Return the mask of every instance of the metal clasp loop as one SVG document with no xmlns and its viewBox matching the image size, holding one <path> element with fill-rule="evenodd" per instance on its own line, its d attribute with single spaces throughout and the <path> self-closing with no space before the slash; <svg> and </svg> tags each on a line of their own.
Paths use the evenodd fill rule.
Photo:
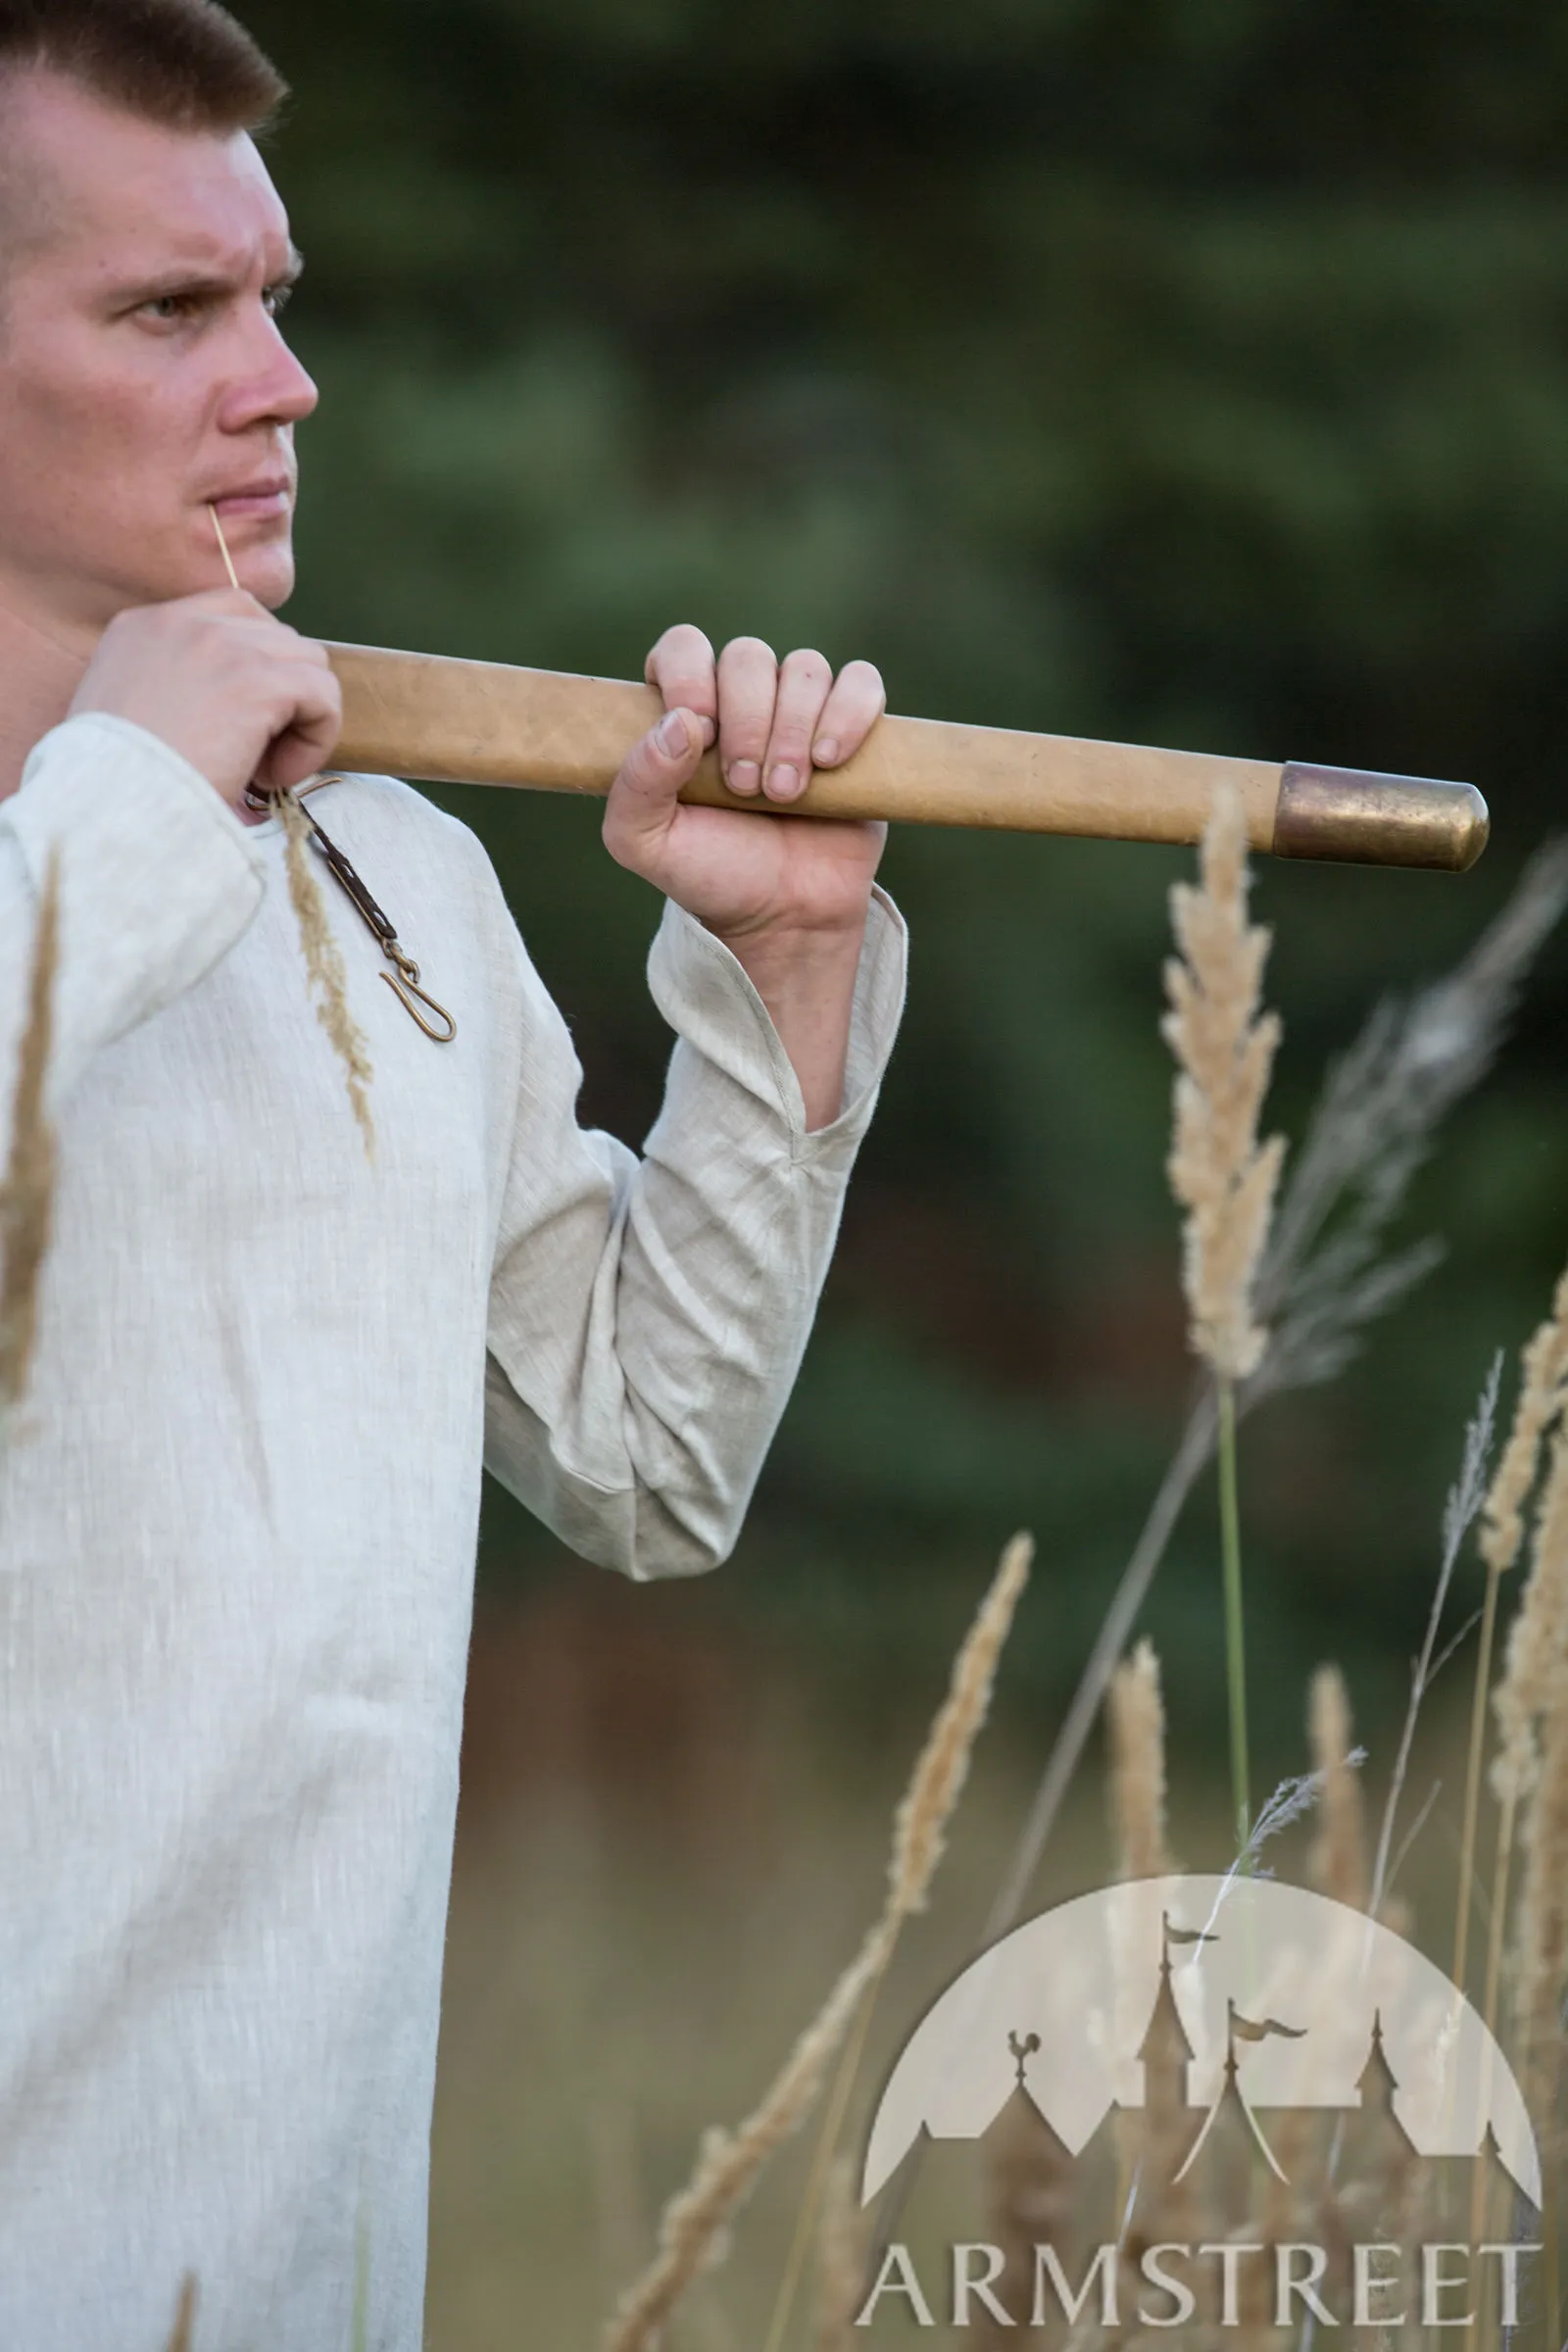
<svg viewBox="0 0 1568 2352">
<path fill-rule="evenodd" d="M 322 858 L 396 969 L 380 975 L 423 1033 L 437 1043 L 452 1043 L 458 1033 L 455 1017 L 419 986 L 419 966 L 403 951 L 392 922 L 373 898 L 347 856 L 332 842 L 310 810 L 302 810 Z M 324 785 L 345 780 L 335 772 L 325 772 L 294 789 L 295 801 Z M 257 809 L 283 797 L 280 789 L 258 794 L 252 784 L 243 797 Z M 445 1025 L 444 1029 L 432 1025 L 417 1008 L 421 1004 Z"/>
<path fill-rule="evenodd" d="M 395 973 L 383 972 L 380 976 L 396 995 L 422 1031 L 436 1042 L 452 1042 L 458 1033 L 454 1016 L 418 986 L 419 968 L 402 950 L 395 938 L 383 941 L 384 952 L 396 967 Z M 423 1016 L 412 1000 L 416 998 L 446 1024 L 444 1031 L 433 1027 Z"/>
</svg>

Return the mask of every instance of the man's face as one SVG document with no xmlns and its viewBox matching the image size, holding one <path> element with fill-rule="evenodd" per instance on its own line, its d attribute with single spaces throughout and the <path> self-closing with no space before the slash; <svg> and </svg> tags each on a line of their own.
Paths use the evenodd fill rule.
<svg viewBox="0 0 1568 2352">
<path fill-rule="evenodd" d="M 293 588 L 294 423 L 315 409 L 317 389 L 281 340 L 275 314 L 297 269 L 283 207 L 251 138 L 170 130 L 105 106 L 60 75 L 41 72 L 19 75 L 0 91 L 0 145 L 5 151 L 0 235 L 0 600 L 37 624 L 83 636 L 101 630 L 120 610 L 222 585 L 225 577 L 207 505 L 216 504 L 242 585 L 273 609 Z"/>
</svg>

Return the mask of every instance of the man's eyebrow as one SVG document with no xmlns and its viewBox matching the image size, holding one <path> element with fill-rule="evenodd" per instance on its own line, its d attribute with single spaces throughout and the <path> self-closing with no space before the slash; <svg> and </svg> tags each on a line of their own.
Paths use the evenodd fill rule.
<svg viewBox="0 0 1568 2352">
<path fill-rule="evenodd" d="M 174 268 L 145 280 L 126 281 L 112 291 L 112 301 L 133 307 L 176 295 L 217 295 L 226 293 L 242 282 L 247 272 L 194 265 L 181 268 Z M 305 266 L 304 255 L 291 242 L 283 270 L 267 280 L 269 286 L 291 286 L 299 280 Z"/>
</svg>

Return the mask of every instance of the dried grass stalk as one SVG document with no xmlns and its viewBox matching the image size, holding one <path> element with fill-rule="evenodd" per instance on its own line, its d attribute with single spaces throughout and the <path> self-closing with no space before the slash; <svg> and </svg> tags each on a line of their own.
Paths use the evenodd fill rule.
<svg viewBox="0 0 1568 2352">
<path fill-rule="evenodd" d="M 1123 1879 L 1167 1876 L 1174 1868 L 1167 1844 L 1166 1811 L 1165 1721 L 1157 1657 L 1147 1637 L 1114 1675 L 1107 1697 L 1110 1755 L 1111 1815 Z"/>
<path fill-rule="evenodd" d="M 1357 1352 L 1367 1324 L 1391 1311 L 1445 1254 L 1433 1238 L 1390 1252 L 1385 1246 L 1416 1173 L 1429 1155 L 1441 1122 L 1488 1071 L 1506 1033 L 1532 964 L 1568 905 L 1568 839 L 1556 839 L 1534 853 L 1503 907 L 1456 967 L 1406 998 L 1379 1001 L 1350 1049 L 1331 1064 L 1278 1207 L 1256 1293 L 1260 1312 L 1271 1328 L 1271 1347 L 1250 1393 L 1318 1384 L 1334 1377 Z"/>
<path fill-rule="evenodd" d="M 888 1964 L 905 1917 L 924 1907 L 976 1737 L 988 1711 L 997 1664 L 1029 1570 L 1033 1544 L 1022 1535 L 1010 1543 L 954 1667 L 951 1685 L 896 1815 L 885 1906 L 815 2020 L 806 2029 L 761 2101 L 734 2133 L 715 2127 L 703 2133 L 694 2178 L 663 2209 L 655 2258 L 618 2303 L 605 2337 L 606 2352 L 653 2352 L 670 2313 L 688 2285 L 727 2251 L 727 2227 L 774 2150 L 799 2128 L 821 2088 L 830 2063 Z M 809 2188 L 796 2246 L 800 2248 L 816 2201 Z M 836 2087 L 835 2107 L 841 2109 L 849 2087 L 847 2076 Z M 823 2173 L 833 2144 L 830 2133 L 818 2155 Z M 780 2307 L 787 2311 L 788 2277 Z"/>
<path fill-rule="evenodd" d="M 1568 1429 L 1559 1427 L 1553 1440 L 1534 1536 L 1532 1565 L 1507 1641 L 1503 1672 L 1493 1701 L 1499 1741 L 1491 1779 L 1499 1803 L 1517 1803 L 1528 1794 L 1539 1770 L 1539 1725 L 1549 1704 L 1562 1698 L 1560 1679 L 1568 1635 Z"/>
<path fill-rule="evenodd" d="M 311 825 L 293 792 L 279 793 L 277 803 L 285 837 L 285 858 L 290 898 L 297 919 L 308 976 L 316 998 L 318 1020 L 344 1067 L 350 1103 L 365 1140 L 367 1156 L 373 1159 L 375 1137 L 367 1092 L 373 1074 L 367 1044 L 348 1007 L 345 965 L 339 946 L 328 922 L 320 889 L 310 858 Z"/>
<path fill-rule="evenodd" d="M 1526 1823 L 1517 1928 L 1518 1974 L 1514 2000 L 1516 2034 L 1513 2059 L 1544 2155 L 1554 2156 L 1557 2148 L 1557 2091 L 1563 2058 L 1562 2002 L 1568 1984 L 1568 1657 L 1558 1654 L 1554 1702 L 1546 1731 L 1540 1777 Z"/>
<path fill-rule="evenodd" d="M 666 2206 L 661 2220 L 657 2257 L 618 2304 L 606 2338 L 608 2352 L 650 2352 L 680 2296 L 701 2272 L 719 2263 L 727 2251 L 727 2227 L 773 2151 L 800 2127 L 820 2089 L 833 2055 L 848 2031 L 863 1994 L 884 1967 L 892 1939 L 885 1920 L 867 1934 L 858 1953 L 839 1979 L 821 2012 L 802 2035 L 764 2097 L 734 2133 L 713 2126 L 703 2133 L 693 2180 Z"/>
<path fill-rule="evenodd" d="M 1492 1701 L 1499 1735 L 1491 1777 L 1500 1813 L 1493 1874 L 1492 1908 L 1483 2007 L 1488 2031 L 1495 2031 L 1501 1975 L 1503 1931 L 1516 1830 L 1541 1774 L 1540 1727 L 1543 1714 L 1554 1712 L 1553 1739 L 1558 1738 L 1568 1699 L 1563 1687 L 1568 1619 L 1568 1432 L 1559 1426 L 1538 1509 L 1531 1569 L 1508 1640 L 1502 1677 Z M 1539 1803 L 1530 1827 L 1530 1846 L 1538 1852 L 1545 1832 Z M 1539 1885 L 1530 1901 L 1539 1909 L 1545 1896 Z M 1568 1865 L 1568 1845 L 1558 1859 Z"/>
<path fill-rule="evenodd" d="M 1520 1390 L 1510 1434 L 1485 1503 L 1480 1548 L 1488 1567 L 1499 1575 L 1514 1567 L 1524 1541 L 1524 1507 L 1536 1483 L 1542 1446 L 1560 1418 L 1568 1392 L 1568 1271 L 1558 1279 L 1549 1317 L 1538 1329 L 1522 1352 Z"/>
<path fill-rule="evenodd" d="M 1082 2189 L 1075 2176 L 1075 2161 L 1022 2089 L 1014 2094 L 986 2133 L 982 2145 L 986 2241 L 1001 2248 L 1004 2260 L 994 2288 L 1004 2310 L 1013 2315 L 1032 2309 L 1036 2244 L 1052 2244 L 1065 2257 Z M 1004 2327 L 982 2307 L 971 2325 L 968 2340 L 972 2352 L 990 2352 L 1013 2339 L 1019 2330 Z"/>
<path fill-rule="evenodd" d="M 181 2287 L 173 2329 L 168 2343 L 167 2352 L 191 2352 L 197 2292 L 197 2281 L 194 2274 L 187 2274 Z"/>
<path fill-rule="evenodd" d="M 1179 1065 L 1175 1088 L 1175 1128 L 1167 1171 L 1176 1200 L 1186 1210 L 1183 1280 L 1190 1312 L 1191 1346 L 1221 1379 L 1241 1381 L 1258 1368 L 1267 1337 L 1252 1316 L 1252 1292 L 1286 1150 L 1281 1137 L 1257 1144 L 1257 1123 L 1280 1035 L 1277 1017 L 1259 1013 L 1260 986 L 1271 934 L 1247 922 L 1248 875 L 1244 812 L 1239 796 L 1229 786 L 1218 791 L 1202 843 L 1200 887 L 1176 884 L 1171 893 L 1172 920 L 1182 955 L 1165 965 L 1170 1007 L 1161 1030 Z"/>
<path fill-rule="evenodd" d="M 854 2193 L 854 2167 L 848 2155 L 836 2156 L 827 2174 L 817 2238 L 817 2304 L 815 2352 L 852 2352 L 857 2341 L 854 2323 L 861 2302 L 867 2231 Z"/>
<path fill-rule="evenodd" d="M 1351 1713 L 1344 1678 L 1337 1666 L 1328 1663 L 1316 1670 L 1309 1689 L 1308 1727 L 1314 1774 L 1319 1784 L 1318 1828 L 1307 1861 L 1313 1883 L 1322 1892 L 1350 1907 L 1364 1910 L 1370 1894 L 1366 1825 L 1360 1774 L 1353 1749 Z"/>
<path fill-rule="evenodd" d="M 1550 1313 L 1522 1351 L 1519 1393 L 1509 1436 L 1483 1508 L 1480 1547 L 1488 1571 L 1472 1700 L 1456 1900 L 1452 1978 L 1462 1990 L 1466 1977 L 1487 1702 L 1490 1690 L 1500 1579 L 1514 1568 L 1525 1539 L 1525 1509 L 1537 1481 L 1542 1450 L 1561 1417 L 1568 1387 L 1568 1273 L 1566 1269 L 1557 1284 Z"/>
<path fill-rule="evenodd" d="M 1264 1361 L 1239 1399 L 1244 1413 L 1267 1396 L 1330 1380 L 1355 1356 L 1368 1326 L 1397 1305 L 1444 1254 L 1433 1241 L 1389 1255 L 1384 1242 L 1446 1114 L 1483 1079 L 1496 1055 L 1534 961 L 1568 905 L 1568 842 L 1556 841 L 1535 853 L 1499 914 L 1456 967 L 1407 1000 L 1379 1003 L 1350 1049 L 1329 1070 L 1275 1215 L 1255 1296 L 1272 1336 Z M 1185 1501 L 1211 1457 L 1217 1429 L 1215 1399 L 1205 1392 L 1196 1401 L 1126 1564 L 1051 1748 L 1014 1850 L 982 1932 L 989 1943 L 1019 1917 L 1113 1672 L 1126 1647 Z"/>
<path fill-rule="evenodd" d="M 930 1886 L 945 1846 L 946 1832 L 967 1774 L 974 1743 L 988 1712 L 998 1664 L 1034 1557 L 1032 1539 L 1020 1533 L 1006 1546 L 992 1585 L 954 1665 L 948 1696 L 935 1720 L 896 1817 L 886 1918 L 891 1923 L 925 1907 Z"/>
<path fill-rule="evenodd" d="M 59 859 L 55 852 L 47 869 L 32 947 L 27 1014 L 20 1050 L 13 1103 L 11 1140 L 6 1170 L 0 1185 L 0 1417 L 15 1409 L 24 1391 L 36 1341 L 39 1281 L 50 1239 L 56 1169 L 56 1142 L 44 1113 L 45 1087 L 53 1034 L 53 1002 L 59 956 Z"/>
<path fill-rule="evenodd" d="M 1437 1667 L 1437 1643 L 1455 1567 L 1467 1536 L 1483 1509 L 1492 1455 L 1502 1362 L 1500 1350 L 1491 1364 L 1477 1406 L 1466 1427 L 1459 1472 L 1446 1498 L 1442 1522 L 1442 1556 L 1422 1643 L 1412 1670 L 1410 1694 L 1394 1760 L 1374 1855 L 1368 1909 L 1387 1924 L 1385 1902 L 1393 1867 L 1394 1834 L 1410 1762 L 1418 1717 Z"/>
<path fill-rule="evenodd" d="M 348 1008 L 345 971 L 340 952 L 326 918 L 323 901 L 307 853 L 312 830 L 293 791 L 281 791 L 275 798 L 285 836 L 285 859 L 291 901 L 296 913 L 309 979 L 316 994 L 320 1024 L 344 1064 L 350 1102 L 365 1139 L 368 1157 L 374 1157 L 374 1136 L 367 1091 L 372 1075 L 367 1045 Z M 217 507 L 210 503 L 208 511 L 231 588 L 242 590 Z"/>
</svg>

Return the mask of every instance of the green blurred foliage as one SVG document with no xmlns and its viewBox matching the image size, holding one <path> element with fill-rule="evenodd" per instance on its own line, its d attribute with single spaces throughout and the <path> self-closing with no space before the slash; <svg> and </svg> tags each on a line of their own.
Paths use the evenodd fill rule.
<svg viewBox="0 0 1568 2352">
<path fill-rule="evenodd" d="M 1494 849 L 1471 879 L 1285 867 L 1258 872 L 1254 904 L 1278 931 L 1269 988 L 1288 1024 L 1275 1102 L 1290 1130 L 1371 1002 L 1461 953 L 1554 815 L 1568 679 L 1568 15 L 1539 0 L 804 0 L 777 12 L 689 0 L 254 0 L 242 10 L 297 89 L 272 158 L 311 266 L 291 322 L 326 396 L 306 436 L 299 623 L 326 634 L 627 675 L 671 619 L 877 660 L 904 711 L 1474 778 L 1494 803 Z M 1186 1392 L 1173 1217 L 1162 1187 L 1170 1072 L 1156 1032 L 1168 884 L 1190 861 L 1156 850 L 906 832 L 884 869 L 913 930 L 908 1021 L 858 1180 L 817 1337 L 721 1603 L 816 1641 L 860 1686 L 947 1643 L 953 1604 L 1015 1522 L 1037 1528 L 1051 1594 L 1011 1671 L 1050 1697 L 1076 1667 L 1178 1424 Z M 1281 1689 L 1264 1740 L 1293 1749 L 1304 1671 L 1320 1654 L 1345 1653 L 1374 1699 L 1399 1691 L 1432 1574 L 1440 1501 L 1491 1352 L 1530 1327 L 1563 1253 L 1568 1140 L 1558 1047 L 1568 962 L 1556 946 L 1499 1070 L 1451 1126 L 1416 1208 L 1450 1243 L 1448 1264 L 1336 1391 L 1262 1415 L 1245 1448 L 1254 1674 Z M 589 810 L 477 790 L 438 795 L 482 833 L 589 1068 L 584 1114 L 636 1139 L 654 1110 L 666 1042 L 640 985 L 656 906 L 603 857 Z M 1212 1515 L 1195 1505 L 1152 1607 L 1180 1720 L 1205 1720 L 1221 1687 Z M 522 1513 L 490 1497 L 484 1574 L 560 1572 Z"/>
</svg>

